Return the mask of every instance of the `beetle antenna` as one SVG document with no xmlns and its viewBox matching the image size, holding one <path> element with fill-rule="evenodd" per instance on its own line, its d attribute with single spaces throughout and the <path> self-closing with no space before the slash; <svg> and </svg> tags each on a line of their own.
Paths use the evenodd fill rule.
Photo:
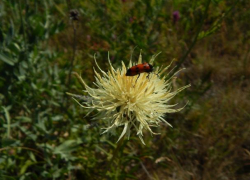
<svg viewBox="0 0 250 180">
<path fill-rule="evenodd" d="M 156 74 L 156 73 L 153 74 L 157 75 L 158 79 L 159 77 L 159 73 Z"/>
</svg>

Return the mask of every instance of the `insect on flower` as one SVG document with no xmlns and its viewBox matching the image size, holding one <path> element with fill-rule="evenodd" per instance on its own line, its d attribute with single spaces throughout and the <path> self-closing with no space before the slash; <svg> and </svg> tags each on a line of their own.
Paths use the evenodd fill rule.
<svg viewBox="0 0 250 180">
<path fill-rule="evenodd" d="M 133 66 L 131 59 L 129 63 L 129 70 L 122 61 L 120 68 L 115 69 L 111 64 L 110 57 L 108 60 L 110 67 L 107 72 L 103 71 L 99 66 L 95 58 L 95 62 L 98 70 L 94 70 L 95 74 L 95 87 L 88 86 L 87 84 L 79 74 L 74 73 L 79 81 L 83 85 L 84 91 L 88 94 L 73 95 L 75 94 L 67 93 L 82 107 L 88 109 L 88 113 L 92 113 L 93 111 L 97 111 L 97 113 L 93 119 L 105 123 L 102 134 L 107 133 L 115 135 L 118 131 L 120 135 L 117 141 L 119 141 L 126 135 L 128 139 L 134 131 L 144 145 L 145 144 L 143 138 L 145 131 L 149 131 L 152 135 L 157 133 L 153 132 L 152 127 L 156 127 L 161 125 L 161 122 L 165 122 L 167 125 L 171 126 L 165 119 L 166 114 L 178 112 L 182 110 L 185 106 L 178 108 L 173 108 L 177 104 L 170 104 L 170 100 L 183 90 L 191 85 L 187 85 L 176 89 L 172 88 L 172 81 L 174 77 L 179 71 L 178 71 L 171 76 L 164 75 L 169 68 L 171 64 L 164 68 L 154 67 L 154 72 L 159 75 L 150 77 L 150 81 L 147 81 L 147 73 L 153 73 L 153 65 L 156 55 L 152 56 L 148 63 L 142 63 L 142 57 L 140 53 L 137 65 Z M 134 76 L 142 74 L 141 75 L 137 82 L 137 85 L 134 84 L 135 77 L 128 78 L 127 76 Z M 90 97 L 86 100 L 82 101 L 82 98 L 86 97 L 86 95 Z"/>
<path fill-rule="evenodd" d="M 148 73 L 147 79 L 148 78 L 150 73 L 153 72 L 154 69 L 152 65 L 148 63 L 141 63 L 143 64 L 138 64 L 134 66 L 133 66 L 127 70 L 126 75 L 127 76 L 133 76 L 138 75 L 137 79 L 135 80 L 137 81 L 140 75 L 140 74 L 145 72 Z"/>
</svg>

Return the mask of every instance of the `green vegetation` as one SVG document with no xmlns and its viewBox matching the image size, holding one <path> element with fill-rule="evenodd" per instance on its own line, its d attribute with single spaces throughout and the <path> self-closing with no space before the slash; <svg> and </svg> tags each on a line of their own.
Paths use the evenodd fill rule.
<svg viewBox="0 0 250 180">
<path fill-rule="evenodd" d="M 128 0 L 116 1 L 36 0 L 1 0 L 0 5 L 0 143 L 0 179 L 14 180 L 45 179 L 145 179 L 166 180 L 213 179 L 248 180 L 250 176 L 250 71 L 250 26 L 249 22 L 250 12 L 250 3 L 245 0 L 205 0 L 197 1 L 181 0 L 137 1 Z M 115 143 L 120 135 L 112 136 L 100 135 L 105 124 L 102 120 L 92 120 L 93 113 L 86 117 L 86 110 L 82 108 L 65 93 L 69 92 L 80 94 L 82 87 L 75 77 L 71 75 L 73 71 L 80 73 L 89 86 L 94 86 L 94 53 L 102 70 L 108 70 L 108 51 L 114 67 L 119 67 L 122 59 L 127 65 L 133 51 L 132 60 L 136 62 L 141 48 L 143 59 L 147 62 L 153 54 L 161 53 L 156 59 L 156 66 L 167 66 L 175 58 L 176 69 L 187 68 L 178 74 L 178 78 L 173 83 L 173 89 L 189 84 L 193 85 L 179 94 L 171 103 L 180 102 L 179 107 L 189 102 L 185 109 L 178 113 L 166 115 L 165 119 L 174 127 L 163 126 L 153 129 L 162 135 L 152 136 L 145 131 L 144 138 L 146 145 L 142 144 L 136 134 L 132 132 L 130 140 L 124 139 L 123 143 Z M 173 11 L 178 11 L 181 17 L 173 16 Z M 79 12 L 79 17 L 71 17 Z"/>
</svg>

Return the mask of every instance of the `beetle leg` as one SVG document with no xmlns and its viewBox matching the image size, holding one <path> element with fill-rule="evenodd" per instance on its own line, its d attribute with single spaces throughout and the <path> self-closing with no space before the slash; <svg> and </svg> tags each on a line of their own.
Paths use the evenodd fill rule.
<svg viewBox="0 0 250 180">
<path fill-rule="evenodd" d="M 139 74 L 135 82 L 135 84 L 140 76 L 140 74 Z"/>
</svg>

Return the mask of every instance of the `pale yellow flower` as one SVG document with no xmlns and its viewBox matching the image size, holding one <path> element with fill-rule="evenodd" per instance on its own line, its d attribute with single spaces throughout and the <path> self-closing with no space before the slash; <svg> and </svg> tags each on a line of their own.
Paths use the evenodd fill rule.
<svg viewBox="0 0 250 180">
<path fill-rule="evenodd" d="M 165 73 L 169 66 L 160 70 L 157 66 L 154 72 L 150 74 L 149 78 L 147 78 L 148 73 L 142 73 L 136 82 L 137 76 L 125 76 L 127 69 L 124 63 L 122 61 L 122 68 L 114 69 L 109 59 L 110 70 L 106 73 L 96 64 L 101 73 L 95 72 L 96 83 L 94 82 L 96 88 L 89 87 L 80 76 L 76 74 L 78 78 L 85 88 L 85 92 L 92 98 L 85 103 L 81 104 L 76 100 L 82 107 L 87 108 L 92 112 L 94 110 L 99 111 L 94 119 L 105 121 L 107 125 L 103 133 L 112 132 L 110 133 L 115 133 L 118 127 L 123 126 L 123 130 L 118 140 L 118 141 L 125 135 L 130 136 L 130 130 L 136 130 L 138 136 L 143 143 L 143 134 L 144 130 L 149 130 L 152 134 L 156 134 L 151 129 L 151 127 L 159 126 L 159 122 L 164 122 L 171 126 L 164 118 L 166 113 L 173 113 L 179 111 L 184 108 L 177 109 L 173 109 L 176 104 L 172 105 L 168 103 L 176 94 L 190 86 L 189 84 L 174 91 L 171 90 L 172 77 L 167 79 L 168 74 Z M 153 65 L 154 60 L 156 56 L 153 56 L 149 63 Z M 140 55 L 138 60 L 138 64 L 142 63 L 142 56 Z M 133 65 L 130 60 L 129 68 Z"/>
</svg>

